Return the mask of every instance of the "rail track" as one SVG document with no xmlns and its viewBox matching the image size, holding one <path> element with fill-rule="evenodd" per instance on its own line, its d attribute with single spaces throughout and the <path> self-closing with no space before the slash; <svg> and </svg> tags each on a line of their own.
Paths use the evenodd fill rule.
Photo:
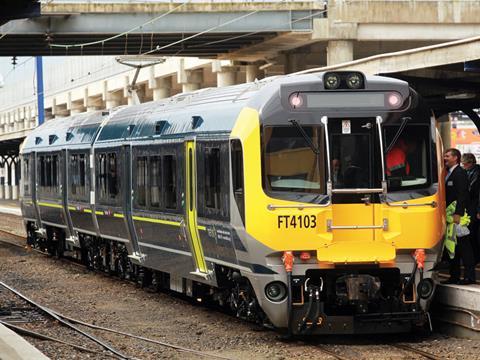
<svg viewBox="0 0 480 360">
<path fill-rule="evenodd" d="M 107 353 L 94 350 L 84 346 L 42 334 L 20 327 L 19 324 L 31 321 L 22 317 L 12 318 L 2 318 L 0 313 L 0 323 L 23 335 L 60 343 L 70 346 L 80 351 L 87 352 L 97 355 L 109 356 L 121 359 L 131 359 L 135 357 L 123 353 L 102 340 L 79 328 L 78 326 L 87 327 L 95 330 L 132 338 L 137 340 L 162 346 L 180 352 L 187 353 L 204 358 L 227 359 L 232 359 L 232 358 L 196 350 L 117 330 L 92 324 L 67 316 L 38 304 L 6 284 L 0 282 L 0 285 L 20 297 L 34 308 L 73 330 L 76 331 L 102 347 Z M 4 230 L 0 230 L 0 243 L 2 243 L 38 253 L 42 255 L 50 255 L 39 249 L 32 248 L 27 246 L 25 237 Z M 313 346 L 316 350 L 332 358 L 340 360 L 359 360 L 359 356 L 353 356 L 349 354 L 342 354 L 342 351 L 334 350 L 327 344 L 315 344 L 312 340 L 308 343 Z M 427 359 L 436 360 L 444 359 L 435 354 L 421 350 L 406 344 L 390 344 L 383 344 L 389 346 L 401 351 L 414 353 Z M 84 266 L 74 261 L 67 258 L 62 258 L 62 260 L 80 267 L 84 268 Z"/>
<path fill-rule="evenodd" d="M 0 281 L 0 286 L 10 291 L 29 304 L 51 318 L 56 320 L 65 326 L 86 337 L 109 352 L 111 356 L 121 359 L 135 359 L 135 356 L 128 355 L 110 345 L 105 341 L 81 329 L 73 324 L 81 325 L 95 329 L 120 335 L 133 338 L 142 341 L 157 344 L 181 352 L 193 354 L 201 357 L 217 359 L 232 360 L 232 358 L 223 356 L 200 351 L 168 343 L 136 335 L 121 331 L 84 322 L 80 320 L 68 317 L 56 311 L 52 310 L 37 303 L 24 295 L 12 287 Z M 52 337 L 37 333 L 20 327 L 11 323 L 7 320 L 0 320 L 1 323 L 13 330 L 28 336 L 36 337 L 61 343 L 71 346 L 79 350 L 99 354 L 101 352 L 90 349 Z"/>
</svg>

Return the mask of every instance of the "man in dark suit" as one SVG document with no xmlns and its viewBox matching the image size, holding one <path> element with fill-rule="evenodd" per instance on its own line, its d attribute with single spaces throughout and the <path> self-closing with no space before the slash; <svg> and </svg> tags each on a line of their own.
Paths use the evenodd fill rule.
<svg viewBox="0 0 480 360">
<path fill-rule="evenodd" d="M 470 240 L 474 256 L 475 263 L 480 262 L 480 244 L 478 240 L 478 229 L 479 223 L 478 212 L 480 189 L 480 165 L 477 164 L 474 154 L 470 153 L 463 153 L 461 159 L 462 167 L 466 170 L 469 181 L 469 204 L 467 210 L 467 212 L 470 217 L 470 223 L 468 227 L 470 231 Z"/>
<path fill-rule="evenodd" d="M 468 177 L 466 171 L 459 166 L 461 158 L 460 151 L 454 148 L 450 148 L 445 151 L 444 160 L 447 170 L 447 174 L 445 178 L 446 186 L 446 202 L 447 208 L 453 201 L 457 201 L 453 218 L 454 223 L 459 224 L 461 218 L 468 207 L 469 195 L 468 191 L 469 185 Z M 450 262 L 450 278 L 446 283 L 465 284 L 471 284 L 475 283 L 475 265 L 473 252 L 468 235 L 461 237 L 457 237 L 457 244 L 455 250 L 455 257 Z M 463 261 L 464 269 L 464 279 L 460 281 L 460 265 Z"/>
</svg>

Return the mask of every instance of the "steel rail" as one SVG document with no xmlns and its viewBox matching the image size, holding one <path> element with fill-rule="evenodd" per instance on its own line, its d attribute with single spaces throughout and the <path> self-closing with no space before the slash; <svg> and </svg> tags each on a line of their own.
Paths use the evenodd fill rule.
<svg viewBox="0 0 480 360">
<path fill-rule="evenodd" d="M 103 347 L 117 356 L 122 359 L 129 359 L 132 358 L 122 353 L 114 348 L 108 344 L 88 333 L 80 329 L 74 325 L 65 320 L 49 309 L 35 302 L 8 285 L 0 281 L 0 285 L 9 290 L 27 302 L 41 310 L 55 319 L 64 325 L 85 336 Z"/>
<path fill-rule="evenodd" d="M 84 322 L 80 320 L 66 316 L 53 310 L 48 309 L 60 317 L 71 322 L 98 330 L 109 332 L 133 338 L 167 347 L 183 352 L 191 353 L 197 355 L 209 358 L 213 358 L 227 360 L 232 360 L 232 358 L 222 356 L 191 349 L 176 345 L 164 342 L 125 332 L 92 324 Z"/>
<path fill-rule="evenodd" d="M 96 354 L 107 355 L 110 354 L 104 354 L 94 350 L 72 343 L 64 341 L 60 339 L 43 334 L 14 325 L 8 322 L 9 321 L 0 320 L 0 324 L 1 324 L 9 328 L 19 334 L 37 338 L 43 340 L 51 341 L 55 342 L 72 347 L 80 351 Z M 112 356 L 114 355 L 109 355 Z"/>
<path fill-rule="evenodd" d="M 54 315 L 62 320 L 59 321 L 70 325 L 66 325 L 72 327 L 68 322 L 72 322 L 95 329 L 110 332 L 152 343 L 177 350 L 177 351 L 190 353 L 209 358 L 214 358 L 226 360 L 232 360 L 232 358 L 222 356 L 204 352 L 156 340 L 120 331 L 91 324 L 69 317 L 49 308 L 43 307 L 35 303 L 21 294 L 8 287 L 4 283 L 0 282 L 0 284 L 15 293 L 28 302 L 37 307 L 51 316 Z M 24 249 L 24 246 L 4 240 L 0 240 L 0 242 L 6 243 Z M 1 232 L 21 238 L 24 237 L 1 230 L 0 231 Z M 45 255 L 44 252 L 34 249 L 38 253 Z M 78 328 L 73 327 L 76 331 Z"/>
<path fill-rule="evenodd" d="M 428 359 L 435 360 L 443 360 L 444 358 L 434 354 L 418 349 L 415 348 L 408 345 L 402 344 L 389 344 L 392 346 L 396 348 L 401 349 L 407 351 L 413 352 L 422 356 Z"/>
<path fill-rule="evenodd" d="M 315 348 L 326 354 L 335 358 L 339 360 L 354 360 L 351 358 L 349 358 L 342 355 L 336 353 L 335 351 L 325 348 L 325 346 L 321 345 L 316 345 Z"/>
</svg>

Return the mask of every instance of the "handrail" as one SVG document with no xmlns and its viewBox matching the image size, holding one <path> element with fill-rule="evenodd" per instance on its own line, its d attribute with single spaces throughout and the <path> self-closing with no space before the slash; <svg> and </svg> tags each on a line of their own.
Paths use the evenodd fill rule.
<svg viewBox="0 0 480 360">
<path fill-rule="evenodd" d="M 384 202 L 387 206 L 392 207 L 399 207 L 406 208 L 411 207 L 430 206 L 433 208 L 437 207 L 438 205 L 438 203 L 434 201 L 426 203 L 410 203 L 404 202 L 400 204 L 399 204 L 386 201 Z"/>
<path fill-rule="evenodd" d="M 295 209 L 301 210 L 309 208 L 322 208 L 327 207 L 331 205 L 330 199 L 327 203 L 323 204 L 307 204 L 287 205 L 277 205 L 271 204 L 267 205 L 267 210 L 274 211 L 272 210 L 281 209 Z"/>
<path fill-rule="evenodd" d="M 331 166 L 331 160 L 329 142 L 328 120 L 328 116 L 323 116 L 322 115 L 321 122 L 324 126 L 325 132 L 325 141 L 326 145 L 327 161 L 327 177 L 328 175 L 327 184 L 327 195 L 328 195 L 330 199 L 332 195 L 332 187 Z"/>
<path fill-rule="evenodd" d="M 333 230 L 354 230 L 375 229 L 381 229 L 385 231 L 389 230 L 388 229 L 388 219 L 384 217 L 382 225 L 337 225 L 339 226 L 332 225 L 332 219 L 327 219 L 327 231 L 330 232 Z"/>
<path fill-rule="evenodd" d="M 343 189 L 334 189 L 333 188 L 332 193 L 337 194 L 366 194 L 379 193 L 383 193 L 383 188 L 359 188 L 345 189 L 341 188 Z"/>
</svg>

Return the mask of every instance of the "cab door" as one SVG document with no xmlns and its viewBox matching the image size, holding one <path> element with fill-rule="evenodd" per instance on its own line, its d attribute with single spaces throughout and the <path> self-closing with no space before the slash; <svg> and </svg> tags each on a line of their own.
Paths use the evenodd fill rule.
<svg viewBox="0 0 480 360">
<path fill-rule="evenodd" d="M 375 148 L 377 127 L 375 118 L 328 118 L 328 124 L 331 178 L 332 182 L 332 218 L 327 221 L 327 230 L 333 234 L 332 245 L 332 254 L 336 253 L 344 257 L 336 259 L 340 262 L 358 262 L 371 261 L 367 247 L 375 241 L 375 229 L 379 227 L 375 225 L 375 215 L 373 203 L 378 201 L 378 197 L 382 190 L 377 180 L 375 163 L 378 156 L 378 149 Z"/>
<path fill-rule="evenodd" d="M 185 186 L 185 221 L 187 237 L 189 242 L 196 270 L 194 274 L 202 276 L 208 276 L 208 269 L 205 260 L 202 245 L 198 231 L 197 216 L 197 179 L 196 156 L 196 148 L 194 140 L 189 140 L 185 142 L 185 159 L 186 163 Z"/>
</svg>

